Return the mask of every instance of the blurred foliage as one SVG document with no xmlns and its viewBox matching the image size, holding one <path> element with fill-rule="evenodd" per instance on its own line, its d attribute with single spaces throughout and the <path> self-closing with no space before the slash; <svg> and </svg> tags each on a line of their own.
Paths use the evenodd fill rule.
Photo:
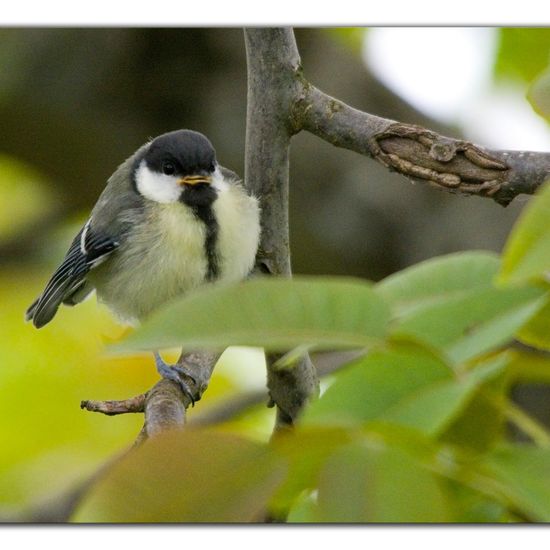
<svg viewBox="0 0 550 550">
<path fill-rule="evenodd" d="M 110 357 L 105 354 L 105 346 L 119 339 L 126 329 L 115 324 L 108 312 L 89 299 L 77 308 L 66 308 L 56 321 L 38 332 L 30 325 L 23 322 L 23 312 L 42 287 L 48 272 L 42 271 L 30 274 L 25 270 L 4 270 L 0 277 L 0 327 L 0 346 L 2 350 L 2 373 L 0 379 L 0 431 L 4 442 L 0 456 L 0 511 L 16 504 L 30 505 L 45 498 L 59 495 L 86 477 L 115 452 L 122 450 L 132 443 L 142 424 L 142 415 L 127 415 L 111 418 L 79 411 L 79 404 L 82 399 L 99 399 L 124 398 L 139 394 L 154 384 L 158 377 L 150 354 Z M 265 377 L 261 371 L 263 360 L 259 352 L 229 350 L 224 356 L 201 404 L 201 411 L 208 411 L 210 406 L 242 389 L 260 387 Z M 237 422 L 250 435 L 263 440 L 269 432 L 273 412 L 263 409 Z M 176 360 L 177 352 L 171 351 L 165 353 L 166 360 Z M 240 379 L 245 373 L 249 373 L 243 384 Z M 194 410 L 188 414 L 193 420 Z"/>
<path fill-rule="evenodd" d="M 550 189 L 549 181 L 529 204 L 510 237 L 501 261 L 491 253 L 467 252 L 430 260 L 391 276 L 373 288 L 335 279 L 246 281 L 240 285 L 201 292 L 165 307 L 127 339 L 126 349 L 163 346 L 163 328 L 179 340 L 206 347 L 229 334 L 233 344 L 253 342 L 273 350 L 302 342 L 312 350 L 326 345 L 357 348 L 363 335 L 366 354 L 336 373 L 332 385 L 306 409 L 295 430 L 262 443 L 208 430 L 163 435 L 120 461 L 93 488 L 72 519 L 85 522 L 260 521 L 266 514 L 306 522 L 371 522 L 550 521 L 550 433 L 510 400 L 509 393 L 515 379 L 533 380 L 550 379 L 550 357 L 542 354 L 533 361 L 514 349 L 513 343 L 524 326 L 550 305 L 550 288 L 546 277 L 550 238 L 547 205 Z M 215 311 L 218 307 L 246 313 L 213 318 L 206 341 L 198 339 L 193 325 L 174 321 L 183 312 Z M 510 422 L 531 439 L 530 445 L 511 443 L 506 436 L 505 422 Z M 255 314 L 246 304 L 258 303 L 260 291 L 265 309 Z M 365 317 L 365 309 L 372 308 L 377 324 Z M 392 316 L 388 325 L 383 304 Z"/>
<path fill-rule="evenodd" d="M 550 28 L 504 28 L 499 30 L 499 42 L 495 65 L 495 73 L 497 78 L 519 80 L 528 86 L 527 97 L 534 110 L 546 120 L 550 120 Z"/>
<path fill-rule="evenodd" d="M 0 429 L 4 442 L 0 459 L 0 503 L 24 502 L 63 490 L 97 466 L 98 462 L 132 440 L 132 433 L 139 429 L 139 419 L 128 417 L 109 423 L 102 422 L 101 418 L 78 413 L 80 399 L 96 395 L 127 395 L 127 392 L 138 391 L 153 380 L 143 361 L 127 358 L 114 361 L 103 357 L 101 335 L 104 331 L 113 332 L 112 322 L 89 301 L 77 309 L 71 310 L 59 322 L 38 333 L 29 325 L 23 322 L 23 312 L 43 281 L 44 276 L 29 275 L 24 271 L 2 273 L 0 289 L 2 307 L 0 311 L 2 362 L 2 375 L 0 383 Z"/>
<path fill-rule="evenodd" d="M 276 488 L 281 484 L 286 468 L 283 460 L 264 445 L 230 434 L 207 430 L 191 430 L 182 435 L 178 432 L 164 434 L 128 455 L 106 474 L 77 513 L 75 520 L 87 522 L 247 522 L 261 519 Z"/>
<path fill-rule="evenodd" d="M 37 223 L 53 210 L 55 202 L 44 180 L 37 171 L 10 156 L 0 154 L 0 244 L 16 236 L 22 230 Z"/>
<path fill-rule="evenodd" d="M 332 28 L 326 29 L 326 33 L 335 40 L 340 42 L 356 54 L 360 53 L 364 43 L 365 35 L 368 30 L 367 28 L 359 27 L 339 27 L 337 28 Z"/>
<path fill-rule="evenodd" d="M 545 69 L 550 62 L 550 28 L 501 28 L 499 32 L 499 41 L 497 54 L 495 62 L 495 73 L 498 78 L 509 78 L 518 79 L 524 82 L 529 83 Z"/>
</svg>

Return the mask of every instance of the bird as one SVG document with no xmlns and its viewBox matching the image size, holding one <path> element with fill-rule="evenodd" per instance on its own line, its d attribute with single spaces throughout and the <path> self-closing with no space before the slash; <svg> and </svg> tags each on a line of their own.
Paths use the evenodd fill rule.
<svg viewBox="0 0 550 550">
<path fill-rule="evenodd" d="M 214 147 L 207 137 L 193 130 L 182 129 L 165 133 L 148 141 L 120 165 L 108 180 L 89 217 L 72 241 L 64 258 L 47 283 L 43 291 L 26 311 L 25 319 L 39 329 L 53 319 L 61 304 L 74 307 L 95 290 L 98 301 L 106 305 L 123 324 L 138 326 L 163 304 L 210 284 L 238 282 L 246 278 L 253 268 L 260 238 L 260 209 L 258 199 L 246 191 L 236 174 L 218 163 Z M 178 383 L 194 402 L 188 386 L 178 373 L 193 377 L 183 365 L 167 365 L 155 350 L 155 364 L 160 375 Z"/>
</svg>

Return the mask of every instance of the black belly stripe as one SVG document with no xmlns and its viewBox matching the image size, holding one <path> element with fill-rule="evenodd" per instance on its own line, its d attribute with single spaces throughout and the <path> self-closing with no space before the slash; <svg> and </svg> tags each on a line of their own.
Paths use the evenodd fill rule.
<svg viewBox="0 0 550 550">
<path fill-rule="evenodd" d="M 217 252 L 217 246 L 219 230 L 219 226 L 213 210 L 213 204 L 217 197 L 217 191 L 209 185 L 197 185 L 190 186 L 183 192 L 180 200 L 185 204 L 191 208 L 195 216 L 205 225 L 206 233 L 204 246 L 207 263 L 207 267 L 206 280 L 211 281 L 216 279 L 219 275 L 219 260 Z"/>
<path fill-rule="evenodd" d="M 193 211 L 197 218 L 199 219 L 204 223 L 206 231 L 205 242 L 205 253 L 207 261 L 207 270 L 206 279 L 210 281 L 216 279 L 219 274 L 219 264 L 217 252 L 217 245 L 219 228 L 218 223 L 214 215 L 212 205 L 205 206 L 194 206 Z"/>
</svg>

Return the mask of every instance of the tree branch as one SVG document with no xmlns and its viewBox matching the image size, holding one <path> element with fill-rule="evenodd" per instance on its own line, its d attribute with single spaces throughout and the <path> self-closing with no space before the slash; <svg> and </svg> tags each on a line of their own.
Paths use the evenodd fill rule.
<svg viewBox="0 0 550 550">
<path fill-rule="evenodd" d="M 185 367 L 192 376 L 186 376 L 184 381 L 191 391 L 191 396 L 185 394 L 177 383 L 166 379 L 162 379 L 146 393 L 122 401 L 95 401 L 87 400 L 81 402 L 81 408 L 93 412 L 97 412 L 108 415 L 114 415 L 130 413 L 144 413 L 144 425 L 136 441 L 138 445 L 146 439 L 169 429 L 180 428 L 186 423 L 186 410 L 193 402 L 199 400 L 207 387 L 215 365 L 221 354 L 217 352 L 191 352 L 181 354 L 177 364 Z"/>
<path fill-rule="evenodd" d="M 298 51 L 292 29 L 282 28 L 245 29 L 248 75 L 247 120 L 245 164 L 245 186 L 260 198 L 262 210 L 262 238 L 256 266 L 264 273 L 287 276 L 291 274 L 289 242 L 288 202 L 289 184 L 289 149 L 291 136 L 305 129 L 336 146 L 346 148 L 375 159 L 388 168 L 410 178 L 451 192 L 489 197 L 505 207 L 519 194 L 531 194 L 550 176 L 550 153 L 515 151 L 489 151 L 467 141 L 447 137 L 425 128 L 388 119 L 357 110 L 326 94 L 307 81 L 303 75 Z M 280 355 L 267 354 L 268 386 L 271 398 L 278 408 L 278 425 L 291 424 L 307 401 L 317 390 L 315 371 L 307 355 L 294 369 L 276 370 L 273 366 Z"/>
<path fill-rule="evenodd" d="M 287 276 L 291 275 L 288 208 L 289 180 L 289 153 L 290 139 L 294 132 L 290 124 L 290 112 L 299 84 L 295 76 L 301 64 L 293 32 L 289 29 L 260 29 L 244 30 L 247 60 L 248 80 L 245 167 L 245 185 L 250 192 L 259 197 L 262 213 L 262 233 L 260 247 L 256 262 L 258 269 L 264 273 Z M 318 382 L 314 367 L 307 354 L 289 371 L 274 370 L 273 365 L 280 356 L 269 353 L 266 357 L 270 398 L 277 406 L 276 428 L 292 424 L 307 400 L 318 391 Z"/>
<path fill-rule="evenodd" d="M 447 191 L 489 197 L 505 207 L 519 194 L 532 194 L 550 175 L 550 153 L 523 151 L 487 150 L 467 141 L 450 138 L 419 126 L 394 121 L 357 110 L 336 99 L 329 96 L 310 84 L 300 72 L 295 77 L 298 90 L 292 109 L 292 123 L 297 132 L 304 129 L 339 147 L 348 149 L 375 159 L 391 170 L 418 181 L 422 181 Z"/>
<path fill-rule="evenodd" d="M 244 412 L 251 407 L 265 403 L 268 397 L 265 390 L 257 390 L 239 394 L 231 398 L 225 399 L 218 404 L 212 407 L 202 411 L 195 415 L 190 422 L 193 426 L 201 426 L 217 424 L 228 421 Z M 313 362 L 315 366 L 318 378 L 329 375 L 364 355 L 364 350 L 358 351 L 341 351 L 323 352 L 315 353 Z"/>
</svg>

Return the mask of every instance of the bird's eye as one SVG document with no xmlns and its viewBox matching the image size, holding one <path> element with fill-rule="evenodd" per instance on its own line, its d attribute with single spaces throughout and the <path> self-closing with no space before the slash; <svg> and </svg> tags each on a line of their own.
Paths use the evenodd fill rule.
<svg viewBox="0 0 550 550">
<path fill-rule="evenodd" d="M 172 175 L 174 174 L 176 170 L 174 164 L 170 162 L 164 162 L 162 165 L 162 170 L 165 175 Z"/>
</svg>

